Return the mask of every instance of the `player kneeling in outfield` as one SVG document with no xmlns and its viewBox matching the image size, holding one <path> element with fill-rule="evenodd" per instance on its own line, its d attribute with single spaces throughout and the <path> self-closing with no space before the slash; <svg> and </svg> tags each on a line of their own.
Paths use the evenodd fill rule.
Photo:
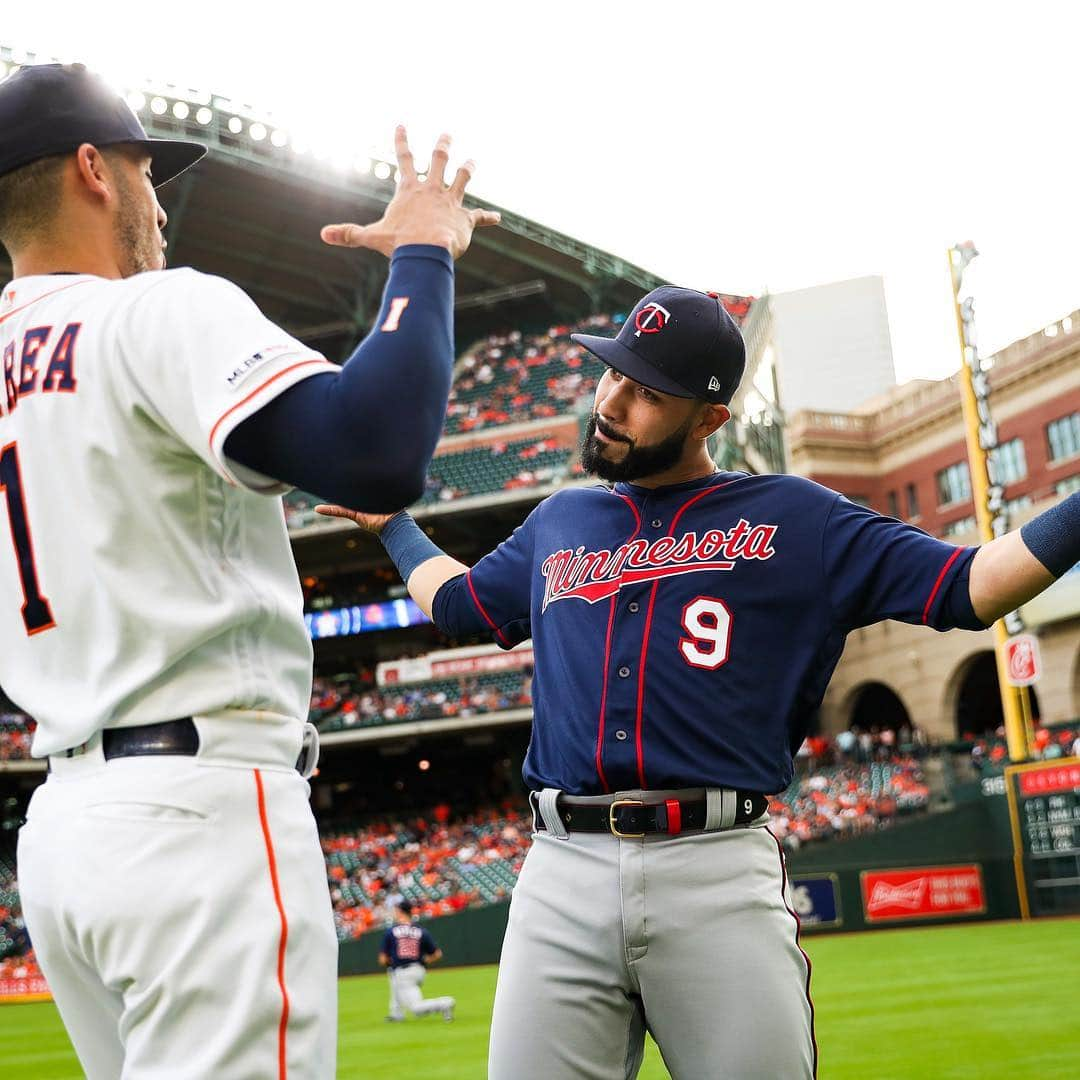
<svg viewBox="0 0 1080 1080">
<path fill-rule="evenodd" d="M 379 535 L 417 602 L 443 631 L 457 637 L 488 629 L 505 648 L 532 636 L 535 659 L 533 729 L 523 774 L 532 791 L 536 836 L 514 891 L 495 999 L 489 1059 L 490 1080 L 622 1080 L 637 1074 L 647 1027 L 675 1080 L 793 1080 L 816 1071 L 809 963 L 798 943 L 781 848 L 767 829 L 766 794 L 785 790 L 793 775 L 793 760 L 851 630 L 887 618 L 945 628 L 981 628 L 1041 591 L 1080 557 L 1080 494 L 983 548 L 953 547 L 800 477 L 717 472 L 705 442 L 725 421 L 745 364 L 742 335 L 714 295 L 663 287 L 640 301 L 615 339 L 574 336 L 606 363 L 582 449 L 584 468 L 612 485 L 560 491 L 541 503 L 511 537 L 470 569 L 437 549 L 407 515 L 373 516 L 324 507 Z"/>
<path fill-rule="evenodd" d="M 447 996 L 425 999 L 421 990 L 428 966 L 442 959 L 442 953 L 427 930 L 412 922 L 412 905 L 407 901 L 401 901 L 395 913 L 395 924 L 386 930 L 378 957 L 379 964 L 386 967 L 390 985 L 390 1004 L 386 1020 L 394 1022 L 402 1021 L 406 1010 L 417 1016 L 441 1012 L 445 1021 L 453 1020 L 455 998 Z"/>
<path fill-rule="evenodd" d="M 390 509 L 419 497 L 443 419 L 452 371 L 453 259 L 467 249 L 474 225 L 494 223 L 494 215 L 463 209 L 468 165 L 446 187 L 447 137 L 436 145 L 427 182 L 418 181 L 403 129 L 396 134 L 401 182 L 381 221 L 327 227 L 326 242 L 375 249 L 392 258 L 377 328 L 341 370 L 265 318 L 242 291 L 220 278 L 164 266 L 166 218 L 154 191 L 205 153 L 197 144 L 149 139 L 125 102 L 79 65 L 25 66 L 0 85 L 0 239 L 12 256 L 15 277 L 0 297 L 0 338 L 5 390 L 0 393 L 0 483 L 14 550 L 0 551 L 0 685 L 38 723 L 32 753 L 49 761 L 50 777 L 34 794 L 18 844 L 19 878 L 28 931 L 83 1068 L 90 1080 L 171 1076 L 202 1080 L 335 1076 L 337 944 L 324 864 L 308 798 L 318 739 L 307 719 L 313 651 L 302 619 L 302 597 L 278 496 L 294 484 L 362 509 Z"/>
</svg>

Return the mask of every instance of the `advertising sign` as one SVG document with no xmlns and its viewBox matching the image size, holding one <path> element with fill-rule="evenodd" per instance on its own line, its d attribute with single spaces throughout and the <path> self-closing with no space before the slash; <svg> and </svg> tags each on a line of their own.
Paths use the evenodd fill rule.
<svg viewBox="0 0 1080 1080">
<path fill-rule="evenodd" d="M 929 867 L 876 871 L 863 871 L 860 876 L 864 911 L 867 922 L 881 922 L 983 913 L 986 905 L 981 868 L 977 863 L 953 866 Z"/>
<path fill-rule="evenodd" d="M 838 926 L 842 924 L 836 874 L 826 874 L 821 876 L 792 878 L 790 882 L 793 906 L 803 928 Z"/>
<path fill-rule="evenodd" d="M 1037 638 L 1030 634 L 1021 634 L 1006 640 L 1008 680 L 1013 686 L 1030 686 L 1037 681 L 1041 673 L 1041 662 Z"/>
</svg>

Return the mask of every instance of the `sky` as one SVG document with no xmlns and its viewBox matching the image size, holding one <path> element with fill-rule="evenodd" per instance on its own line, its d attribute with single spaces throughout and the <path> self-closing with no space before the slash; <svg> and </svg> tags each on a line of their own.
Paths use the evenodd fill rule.
<svg viewBox="0 0 1080 1080">
<path fill-rule="evenodd" d="M 394 124 L 405 122 L 419 161 L 442 129 L 453 133 L 455 154 L 477 160 L 474 194 L 628 259 L 678 284 L 757 296 L 870 274 L 883 275 L 898 379 L 944 377 L 960 364 L 945 253 L 950 245 L 971 238 L 981 250 L 964 283 L 975 298 L 981 352 L 987 354 L 1080 308 L 1080 215 L 1077 211 L 1080 129 L 1074 71 L 1080 38 L 1080 5 L 1042 2 L 839 3 L 548 0 L 544 3 L 329 3 L 258 5 L 190 0 L 171 7 L 115 0 L 54 0 L 35 6 L 2 5 L 0 43 L 63 59 L 82 59 L 123 84 L 147 79 L 223 94 L 314 142 L 389 157 Z"/>
</svg>

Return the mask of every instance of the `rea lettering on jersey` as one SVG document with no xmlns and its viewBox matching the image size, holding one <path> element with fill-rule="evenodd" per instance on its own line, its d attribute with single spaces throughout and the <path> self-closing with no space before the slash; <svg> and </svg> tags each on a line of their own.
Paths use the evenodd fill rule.
<svg viewBox="0 0 1080 1080">
<path fill-rule="evenodd" d="M 728 531 L 716 529 L 706 531 L 700 539 L 695 531 L 687 531 L 680 540 L 669 536 L 653 541 L 635 539 L 612 551 L 605 549 L 593 552 L 580 546 L 575 550 L 563 549 L 548 556 L 540 568 L 545 580 L 545 592 L 542 610 L 558 600 L 577 598 L 592 604 L 614 595 L 622 586 L 657 580 L 667 577 L 706 571 L 731 571 L 739 560 L 768 561 L 775 553 L 772 543 L 779 528 L 775 525 L 753 525 L 745 519 L 741 519 Z"/>
<path fill-rule="evenodd" d="M 58 392 L 71 393 L 76 391 L 75 360 L 76 343 L 82 323 L 69 323 L 53 341 L 54 326 L 41 326 L 26 331 L 21 342 L 11 341 L 4 347 L 2 357 L 5 411 L 10 414 L 22 399 L 36 392 Z"/>
</svg>

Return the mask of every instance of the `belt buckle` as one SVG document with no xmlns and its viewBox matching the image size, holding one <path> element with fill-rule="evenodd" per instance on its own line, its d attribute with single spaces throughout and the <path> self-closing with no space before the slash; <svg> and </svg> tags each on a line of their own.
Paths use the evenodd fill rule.
<svg viewBox="0 0 1080 1080">
<path fill-rule="evenodd" d="M 621 838 L 644 838 L 645 832 L 622 832 L 617 828 L 615 820 L 615 812 L 618 807 L 626 805 L 635 806 L 645 806 L 644 800 L 636 799 L 619 799 L 612 802 L 609 807 L 609 829 L 612 835 Z"/>
</svg>

